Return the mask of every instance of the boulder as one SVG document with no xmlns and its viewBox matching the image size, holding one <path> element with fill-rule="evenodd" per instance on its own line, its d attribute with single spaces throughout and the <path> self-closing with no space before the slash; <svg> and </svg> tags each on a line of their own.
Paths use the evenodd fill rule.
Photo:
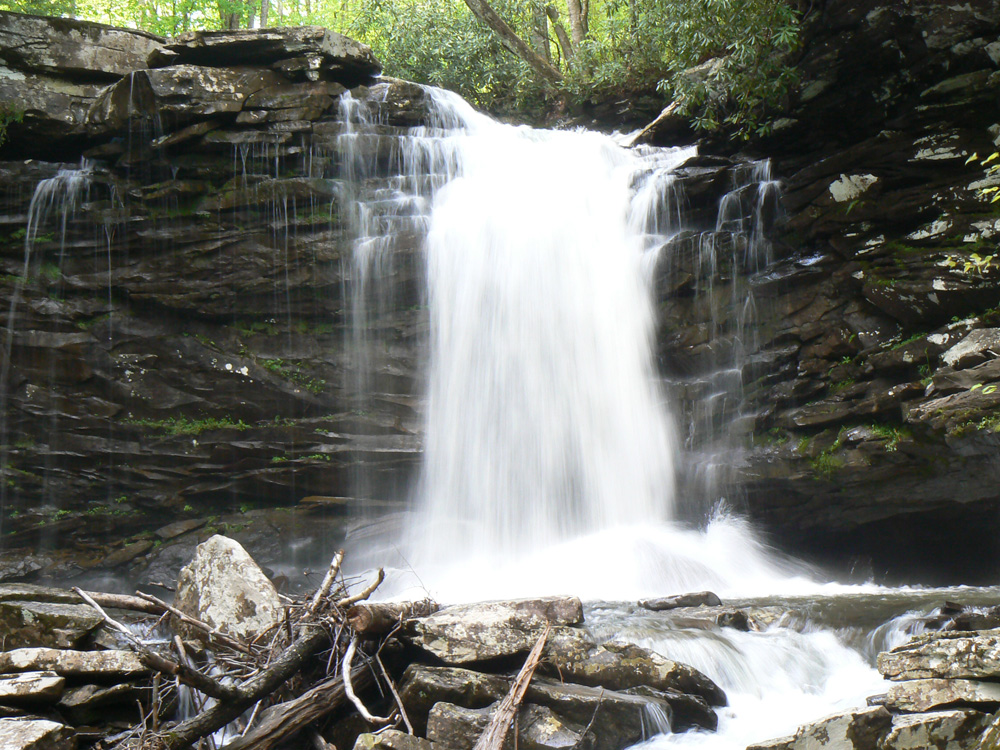
<svg viewBox="0 0 1000 750">
<path fill-rule="evenodd" d="M 1000 328 L 987 328 L 972 330 L 966 337 L 943 353 L 942 360 L 949 366 L 956 370 L 960 370 L 975 366 L 1000 356 Z"/>
<path fill-rule="evenodd" d="M 1000 683 L 978 681 L 959 679 L 917 679 L 893 684 L 884 697 L 883 705 L 894 712 L 920 713 L 954 705 L 982 707 L 986 710 L 996 710 L 1000 705 Z"/>
<path fill-rule="evenodd" d="M 306 80 L 333 80 L 355 85 L 378 75 L 381 67 L 370 48 L 363 44 L 319 26 L 302 26 L 293 28 L 223 31 L 197 31 L 180 34 L 170 40 L 161 51 L 151 57 L 150 63 L 153 67 L 182 63 L 219 67 L 243 65 L 250 59 L 260 65 L 270 65 L 287 72 L 300 73 Z"/>
<path fill-rule="evenodd" d="M 880 706 L 837 714 L 799 728 L 793 736 L 750 745 L 746 750 L 816 750 L 821 747 L 827 750 L 875 750 L 890 728 L 893 716 L 884 708 Z"/>
<path fill-rule="evenodd" d="M 513 732 L 508 733 L 504 747 L 532 750 L 572 750 L 575 746 L 589 750 L 594 747 L 593 736 L 584 734 L 584 727 L 565 722 L 549 709 L 529 704 L 520 708 L 515 725 L 517 729 L 516 740 Z M 497 705 L 479 709 L 470 709 L 444 702 L 434 704 L 428 717 L 427 736 L 437 746 L 451 750 L 471 750 L 489 723 Z"/>
<path fill-rule="evenodd" d="M 0 673 L 50 671 L 62 676 L 100 676 L 112 678 L 142 674 L 148 671 L 135 653 L 128 651 L 77 651 L 65 649 L 41 648 L 24 648 L 0 653 Z"/>
<path fill-rule="evenodd" d="M 227 115 L 233 118 L 241 111 L 247 98 L 258 91 L 279 86 L 288 82 L 275 72 L 257 67 L 241 66 L 229 68 L 215 68 L 192 65 L 177 65 L 164 68 L 138 71 L 102 92 L 92 106 L 87 116 L 88 132 L 93 136 L 121 132 L 145 122 L 151 131 L 154 122 L 170 130 L 201 120 Z"/>
<path fill-rule="evenodd" d="M 665 611 L 682 607 L 689 607 L 706 606 L 710 607 L 721 606 L 722 602 L 717 595 L 709 591 L 704 591 L 677 595 L 662 598 L 641 600 L 637 603 L 642 607 L 654 611 Z"/>
<path fill-rule="evenodd" d="M 576 597 L 547 597 L 547 598 L 499 601 L 449 607 L 427 617 L 410 621 L 407 640 L 448 664 L 463 664 L 510 657 L 529 651 L 541 635 L 547 624 L 560 625 L 576 625 L 583 621 L 582 603 Z"/>
<path fill-rule="evenodd" d="M 433 750 L 434 746 L 429 740 L 400 731 L 389 729 L 376 734 L 370 733 L 364 733 L 359 735 L 354 745 L 354 750 Z"/>
<path fill-rule="evenodd" d="M 0 746 L 6 750 L 76 750 L 77 744 L 74 731 L 65 725 L 52 721 L 27 717 L 0 719 Z"/>
<path fill-rule="evenodd" d="M 0 676 L 0 704 L 10 704 L 19 705 L 27 703 L 45 703 L 58 701 L 64 689 L 65 679 L 54 672 L 44 672 L 24 672 L 16 674 Z"/>
<path fill-rule="evenodd" d="M 894 716 L 891 729 L 880 746 L 880 750 L 920 750 L 924 748 L 946 748 L 950 750 L 974 750 L 979 747 L 979 741 L 990 721 L 990 715 L 981 712 L 967 709 L 953 710 Z"/>
<path fill-rule="evenodd" d="M 555 638 L 547 652 L 548 660 L 547 669 L 558 673 L 575 682 L 617 690 L 646 686 L 661 691 L 671 690 L 701 697 L 713 706 L 724 706 L 728 703 L 724 691 L 709 678 L 693 668 L 665 658 L 653 651 L 633 644 L 611 642 L 585 650 L 566 648 L 566 642 Z"/>
<path fill-rule="evenodd" d="M 0 631 L 5 634 L 1 648 L 8 650 L 29 647 L 74 648 L 102 623 L 102 617 L 89 605 L 77 604 L 22 601 L 1 601 L 0 606 Z"/>
<path fill-rule="evenodd" d="M 86 135 L 87 115 L 103 88 L 95 84 L 70 82 L 50 76 L 15 70 L 0 65 L 0 101 L 14 110 L 23 114 L 22 122 L 10 123 L 8 134 L 12 142 L 20 143 L 30 132 L 31 138 L 46 139 L 60 139 Z"/>
<path fill-rule="evenodd" d="M 1000 674 L 1000 629 L 973 633 L 958 631 L 922 635 L 901 646 L 878 655 L 877 664 L 880 673 L 888 679 L 896 681 L 936 678 L 943 679 L 996 679 Z"/>
<path fill-rule="evenodd" d="M 141 699 L 141 690 L 133 683 L 122 683 L 108 687 L 92 684 L 84 685 L 66 690 L 59 701 L 58 708 L 62 714 L 76 725 L 95 723 L 107 718 L 109 708 L 124 708 L 129 711 L 135 711 L 137 701 Z"/>
<path fill-rule="evenodd" d="M 198 546 L 191 562 L 180 571 L 174 605 L 179 610 L 231 636 L 251 640 L 280 624 L 283 614 L 283 605 L 274 587 L 260 568 L 238 542 L 220 535 L 214 535 Z M 189 637 L 204 637 L 203 632 L 178 623 L 174 626 Z"/>
<path fill-rule="evenodd" d="M 620 747 L 642 740 L 650 712 L 669 716 L 670 707 L 659 699 L 554 681 L 536 677 L 528 687 L 525 697 L 526 702 L 550 709 L 564 722 L 581 726 L 590 726 L 598 748 L 613 743 Z M 488 707 L 505 696 L 511 684 L 508 678 L 449 667 L 432 667 L 413 664 L 405 671 L 399 693 L 417 733 L 424 731 L 432 708 L 439 702 L 450 703 L 465 709 L 480 709 Z"/>
<path fill-rule="evenodd" d="M 717 714 L 703 697 L 683 693 L 673 690 L 661 691 L 646 687 L 639 687 L 622 691 L 631 694 L 659 698 L 671 708 L 671 717 L 670 724 L 674 732 L 681 732 L 699 728 L 715 732 L 718 727 L 719 718 Z"/>
<path fill-rule="evenodd" d="M 12 67 L 87 80 L 115 80 L 135 70 L 147 67 L 147 57 L 162 47 L 163 39 L 147 32 L 113 27 L 91 22 L 62 18 L 36 16 L 0 11 L 0 62 Z"/>
</svg>

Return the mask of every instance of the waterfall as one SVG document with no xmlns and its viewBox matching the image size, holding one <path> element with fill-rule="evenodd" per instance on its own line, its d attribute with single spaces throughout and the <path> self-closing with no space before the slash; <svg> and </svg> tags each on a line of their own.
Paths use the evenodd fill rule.
<svg viewBox="0 0 1000 750">
<path fill-rule="evenodd" d="M 429 124 L 386 139 L 386 127 L 346 94 L 340 109 L 345 122 L 338 144 L 354 206 L 355 341 L 372 383 L 379 373 L 378 317 L 394 300 L 394 263 L 400 262 L 399 236 L 420 235 L 430 322 L 424 459 L 411 514 L 403 532 L 370 557 L 398 552 L 397 590 L 426 587 L 445 600 L 567 591 L 591 598 L 620 598 L 701 588 L 763 592 L 808 582 L 770 555 L 743 521 L 718 512 L 704 531 L 680 524 L 675 511 L 679 445 L 672 409 L 654 365 L 653 270 L 685 223 L 686 198 L 673 170 L 696 154 L 695 149 L 627 149 L 612 137 L 590 132 L 543 131 L 500 124 L 478 113 L 453 93 L 429 89 Z M 725 207 L 719 220 L 727 234 L 756 232 L 760 221 L 733 228 L 740 216 Z M 742 196 L 770 179 L 756 165 L 732 190 Z"/>
</svg>

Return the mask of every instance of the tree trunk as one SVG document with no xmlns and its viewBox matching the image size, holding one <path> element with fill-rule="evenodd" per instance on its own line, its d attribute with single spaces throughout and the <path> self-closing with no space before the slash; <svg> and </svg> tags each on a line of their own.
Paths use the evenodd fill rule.
<svg viewBox="0 0 1000 750">
<path fill-rule="evenodd" d="M 568 34 L 560 19 L 557 8 L 549 4 L 546 9 L 546 13 L 552 24 L 553 29 L 558 41 L 563 54 L 564 59 L 568 62 L 572 59 L 574 52 L 573 46 Z"/>
<path fill-rule="evenodd" d="M 485 0 L 464 0 L 478 20 L 485 24 L 496 33 L 502 45 L 511 52 L 530 65 L 532 69 L 543 78 L 554 83 L 562 80 L 562 74 L 546 60 L 537 53 L 523 40 L 510 27 L 493 9 Z"/>
<path fill-rule="evenodd" d="M 270 0 L 261 0 L 260 21 L 260 28 L 267 28 L 268 20 L 268 14 L 269 10 Z"/>
<path fill-rule="evenodd" d="M 574 45 L 580 44 L 587 35 L 588 27 L 588 21 L 586 12 L 581 0 L 567 0 L 567 8 L 569 17 L 571 33 Z"/>
</svg>

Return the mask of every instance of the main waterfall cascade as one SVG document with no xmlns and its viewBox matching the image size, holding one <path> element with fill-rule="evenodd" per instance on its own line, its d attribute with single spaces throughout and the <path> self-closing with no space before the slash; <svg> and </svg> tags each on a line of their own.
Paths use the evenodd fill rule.
<svg viewBox="0 0 1000 750">
<path fill-rule="evenodd" d="M 752 352 L 753 295 L 745 283 L 731 283 L 730 304 L 738 307 L 736 330 L 699 388 L 707 395 L 691 431 L 680 430 L 653 363 L 653 278 L 670 260 L 685 227 L 685 197 L 672 173 L 695 153 L 689 149 L 625 149 L 610 137 L 588 132 L 549 132 L 498 124 L 447 92 L 431 91 L 431 122 L 398 138 L 395 149 L 372 160 L 371 118 L 346 94 L 341 111 L 349 121 L 337 142 L 355 185 L 356 273 L 358 277 L 354 345 L 362 347 L 372 382 L 387 365 L 371 333 L 371 313 L 391 304 L 394 280 L 394 233 L 422 235 L 430 320 L 425 452 L 409 519 L 376 550 L 365 537 L 373 565 L 396 559 L 391 581 L 397 593 L 449 601 L 571 592 L 589 600 L 626 601 L 645 595 L 711 589 L 727 597 L 816 594 L 830 589 L 812 581 L 806 569 L 770 555 L 743 520 L 713 506 L 727 490 L 723 471 L 741 444 L 736 423 L 747 420 L 740 397 L 746 361 Z M 727 690 L 731 700 L 717 734 L 663 735 L 648 742 L 676 746 L 735 748 L 792 731 L 802 722 L 862 701 L 879 690 L 881 679 L 843 631 L 816 624 L 748 633 L 667 628 L 653 618 L 597 605 L 589 619 L 597 635 L 630 639 L 703 670 Z M 702 285 L 710 286 L 719 273 L 760 272 L 769 260 L 761 229 L 774 209 L 776 186 L 763 165 L 751 166 L 723 201 L 714 232 L 704 233 L 695 250 Z M 677 522 L 677 460 L 696 462 L 705 528 Z M 390 163 L 395 174 L 366 193 L 371 176 Z"/>
</svg>

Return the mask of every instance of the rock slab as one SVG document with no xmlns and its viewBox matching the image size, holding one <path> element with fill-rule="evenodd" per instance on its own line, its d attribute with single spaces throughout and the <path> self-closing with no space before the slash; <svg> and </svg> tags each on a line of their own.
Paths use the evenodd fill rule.
<svg viewBox="0 0 1000 750">
<path fill-rule="evenodd" d="M 414 620 L 411 624 L 408 640 L 448 664 L 457 665 L 510 657 L 529 651 L 541 635 L 547 625 L 576 625 L 583 621 L 582 603 L 575 597 L 548 597 L 536 599 L 499 601 L 449 607 L 427 617 Z"/>
<path fill-rule="evenodd" d="M 62 724 L 46 720 L 19 717 L 0 719 L 0 746 L 6 750 L 76 750 L 77 744 L 73 730 Z"/>
<path fill-rule="evenodd" d="M 991 679 L 1000 673 L 1000 630 L 989 630 L 972 633 L 948 632 L 921 636 L 891 651 L 879 654 L 877 661 L 879 671 L 886 678 L 895 681 L 926 679 L 969 679 L 982 678 Z"/>
</svg>

